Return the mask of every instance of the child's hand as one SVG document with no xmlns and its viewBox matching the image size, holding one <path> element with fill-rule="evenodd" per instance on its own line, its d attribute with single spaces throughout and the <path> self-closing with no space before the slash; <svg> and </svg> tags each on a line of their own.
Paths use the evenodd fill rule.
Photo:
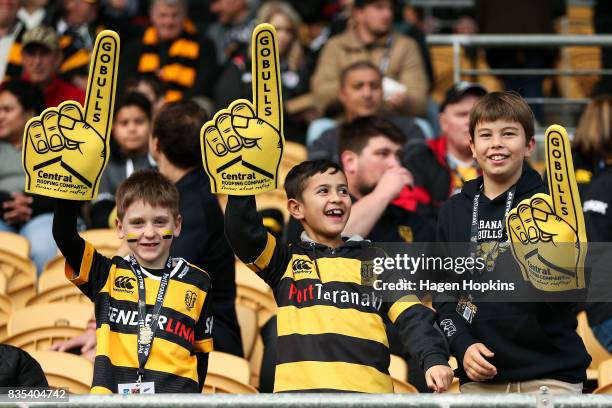
<svg viewBox="0 0 612 408">
<path fill-rule="evenodd" d="M 80 350 L 82 356 L 93 361 L 95 358 L 97 341 L 96 336 L 95 329 L 89 329 L 89 328 L 80 335 L 65 341 L 53 344 L 50 348 L 51 351 L 67 352 L 66 351 L 77 347 L 81 347 Z"/>
<path fill-rule="evenodd" d="M 436 365 L 431 367 L 426 371 L 425 376 L 428 388 L 437 393 L 443 392 L 448 390 L 453 378 L 453 370 L 449 366 L 443 365 Z"/>
<path fill-rule="evenodd" d="M 466 351 L 463 358 L 463 366 L 466 373 L 471 380 L 476 381 L 484 381 L 493 378 L 497 373 L 497 368 L 487 361 L 486 358 L 491 358 L 495 355 L 482 343 L 474 343 Z"/>
</svg>

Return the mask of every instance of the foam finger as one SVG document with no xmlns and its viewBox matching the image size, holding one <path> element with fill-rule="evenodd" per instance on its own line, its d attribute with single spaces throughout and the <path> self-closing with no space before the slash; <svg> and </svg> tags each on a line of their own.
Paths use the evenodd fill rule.
<svg viewBox="0 0 612 408">
<path fill-rule="evenodd" d="M 113 31 L 105 30 L 98 35 L 92 52 L 85 104 L 85 122 L 91 126 L 106 140 L 110 135 L 112 120 L 115 95 L 119 56 L 119 36 Z"/>
<path fill-rule="evenodd" d="M 546 131 L 546 157 L 548 184 L 554 212 L 575 229 L 579 223 L 584 224 L 579 194 L 575 176 L 568 135 L 566 131 L 563 127 L 556 125 L 552 125 Z"/>
<path fill-rule="evenodd" d="M 61 136 L 58 123 L 59 119 L 59 115 L 57 109 L 47 109 L 44 113 L 42 117 L 42 123 L 45 134 L 48 141 L 50 150 L 56 152 L 62 150 L 64 147 L 64 141 L 62 136 Z"/>
<path fill-rule="evenodd" d="M 270 24 L 260 24 L 255 29 L 253 33 L 252 50 L 252 89 L 254 100 L 255 112 L 257 116 L 272 125 L 277 131 L 282 132 L 283 124 L 283 115 L 282 94 L 277 40 L 276 39 L 276 29 Z"/>
<path fill-rule="evenodd" d="M 233 128 L 232 121 L 232 116 L 228 113 L 221 113 L 217 118 L 216 123 L 216 127 L 218 128 L 220 135 L 224 142 L 227 148 L 231 152 L 236 152 L 242 149 L 241 139 L 236 133 Z"/>
<path fill-rule="evenodd" d="M 45 134 L 43 125 L 40 120 L 34 120 L 29 123 L 26 132 L 28 138 L 34 149 L 38 154 L 42 154 L 50 151 L 49 143 L 47 139 Z"/>
<path fill-rule="evenodd" d="M 532 243 L 536 243 L 539 239 L 539 235 L 538 230 L 533 219 L 532 209 L 530 205 L 526 203 L 521 203 L 517 208 L 517 213 L 522 223 L 525 230 L 527 240 Z"/>
<path fill-rule="evenodd" d="M 203 132 L 204 141 L 208 147 L 216 156 L 221 157 L 226 155 L 229 151 L 222 138 L 218 130 L 215 126 L 208 126 Z"/>
<path fill-rule="evenodd" d="M 79 103 L 73 101 L 69 101 L 60 105 L 59 110 L 59 114 L 62 116 L 66 116 L 76 121 L 83 121 L 83 114 L 82 116 L 83 109 Z"/>
<path fill-rule="evenodd" d="M 522 244 L 526 244 L 529 242 L 527 233 L 523 224 L 520 217 L 514 212 L 508 216 L 508 228 L 510 233 L 519 240 Z"/>
</svg>

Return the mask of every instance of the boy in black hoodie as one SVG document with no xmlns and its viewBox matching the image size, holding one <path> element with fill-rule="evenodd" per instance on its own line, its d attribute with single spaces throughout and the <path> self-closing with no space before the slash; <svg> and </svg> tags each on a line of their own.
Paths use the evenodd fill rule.
<svg viewBox="0 0 612 408">
<path fill-rule="evenodd" d="M 575 331 L 577 323 L 569 303 L 535 303 L 479 302 L 462 295 L 457 302 L 435 303 L 439 323 L 444 330 L 452 352 L 458 359 L 457 375 L 460 379 L 462 392 L 538 392 L 541 386 L 547 386 L 551 393 L 580 393 L 590 359 L 581 340 Z M 525 162 L 535 148 L 533 112 L 518 94 L 510 92 L 494 92 L 485 96 L 475 105 L 470 116 L 470 145 L 473 155 L 482 170 L 482 176 L 465 184 L 460 194 L 453 196 L 441 209 L 438 224 L 437 239 L 441 242 L 470 242 L 473 237 L 478 243 L 478 254 L 486 259 L 488 267 L 513 262 L 505 229 L 505 219 L 509 211 L 524 199 L 548 191 L 539 174 Z M 470 274 L 466 274 L 463 279 L 471 279 Z"/>
</svg>

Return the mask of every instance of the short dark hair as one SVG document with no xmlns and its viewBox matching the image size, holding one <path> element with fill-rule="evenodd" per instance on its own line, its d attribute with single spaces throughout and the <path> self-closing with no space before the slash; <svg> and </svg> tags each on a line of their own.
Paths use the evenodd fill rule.
<svg viewBox="0 0 612 408">
<path fill-rule="evenodd" d="M 153 169 L 144 169 L 133 173 L 124 181 L 120 184 L 116 192 L 117 217 L 122 220 L 128 207 L 136 201 L 141 200 L 145 203 L 150 205 L 169 209 L 174 217 L 179 216 L 179 196 L 176 188 L 165 176 Z"/>
<path fill-rule="evenodd" d="M 348 75 L 353 71 L 364 69 L 370 69 L 376 71 L 380 76 L 382 81 L 382 74 L 379 67 L 371 62 L 366 60 L 362 60 L 353 63 L 349 65 L 342 70 L 340 74 L 340 86 L 344 85 L 345 82 Z"/>
<path fill-rule="evenodd" d="M 485 122 L 493 122 L 499 120 L 506 120 L 520 123 L 526 133 L 526 144 L 534 137 L 534 115 L 531 109 L 525 100 L 516 91 L 504 91 L 502 92 L 493 92 L 489 93 L 478 100 L 470 112 L 469 125 L 469 129 L 471 140 L 474 141 L 475 131 L 477 124 Z"/>
<path fill-rule="evenodd" d="M 119 111 L 125 107 L 135 106 L 142 110 L 146 115 L 149 121 L 152 119 L 152 107 L 150 101 L 142 93 L 138 92 L 128 92 L 128 93 L 119 98 L 115 104 L 114 111 L 115 118 Z"/>
<path fill-rule="evenodd" d="M 16 97 L 22 107 L 26 111 L 32 111 L 35 116 L 40 114 L 46 107 L 43 93 L 38 87 L 27 81 L 20 79 L 12 79 L 2 83 L 0 86 L 0 93 L 5 91 L 9 92 Z"/>
<path fill-rule="evenodd" d="M 126 88 L 129 89 L 137 88 L 137 87 L 141 82 L 149 85 L 153 91 L 156 99 L 160 99 L 164 94 L 165 90 L 165 86 L 163 82 L 155 75 L 151 74 L 140 74 L 128 77 L 126 81 Z"/>
<path fill-rule="evenodd" d="M 340 128 L 338 142 L 338 155 L 347 150 L 360 154 L 367 145 L 370 139 L 377 136 L 383 136 L 395 143 L 403 146 L 406 141 L 406 136 L 399 128 L 392 123 L 386 120 L 376 116 L 368 116 L 357 118 L 350 122 L 344 123 Z"/>
<path fill-rule="evenodd" d="M 166 104 L 158 114 L 154 122 L 152 134 L 154 138 L 158 139 L 160 148 L 163 153 L 172 164 L 183 169 L 192 167 L 201 164 L 200 131 L 203 124 L 208 120 L 209 116 L 205 110 L 193 101 L 181 101 L 172 103 Z"/>
<path fill-rule="evenodd" d="M 322 174 L 332 168 L 332 175 L 339 171 L 344 173 L 341 167 L 336 163 L 326 159 L 319 159 L 317 160 L 305 161 L 293 167 L 288 173 L 285 179 L 284 188 L 288 199 L 301 199 L 306 182 L 309 178 L 317 174 Z"/>
</svg>

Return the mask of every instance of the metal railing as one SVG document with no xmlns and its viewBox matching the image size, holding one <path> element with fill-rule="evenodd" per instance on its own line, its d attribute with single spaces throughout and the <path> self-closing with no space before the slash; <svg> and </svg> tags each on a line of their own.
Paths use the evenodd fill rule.
<svg viewBox="0 0 612 408">
<path fill-rule="evenodd" d="M 484 74 L 491 75 L 561 75 L 565 76 L 592 75 L 612 75 L 612 69 L 496 69 L 487 70 L 461 69 L 461 49 L 467 47 L 488 47 L 492 48 L 515 47 L 551 47 L 578 46 L 593 46 L 612 47 L 612 35 L 563 35 L 549 34 L 509 35 L 428 35 L 426 39 L 429 46 L 453 46 L 453 82 L 459 82 L 462 75 L 480 75 Z M 540 98 L 546 101 L 549 98 Z M 529 101 L 536 104 L 536 101 Z"/>
<path fill-rule="evenodd" d="M 585 408 L 608 407 L 612 406 L 612 396 L 598 395 L 577 395 L 573 396 L 508 394 L 445 394 L 441 395 L 427 394 L 383 394 L 375 395 L 353 394 L 275 394 L 233 395 L 173 394 L 143 395 L 79 396 L 70 396 L 69 401 L 62 402 L 40 401 L 30 403 L 17 401 L 0 403 L 0 407 L 55 407 L 64 406 L 71 407 L 112 408 L 119 407 L 138 408 L 142 407 L 153 408 L 175 407 L 179 408 L 198 407 L 257 408 L 262 407 L 305 408 L 333 408 L 362 407 L 387 408 L 414 408 L 418 407 L 439 408 L 494 408 L 498 407 L 517 408 L 551 408 L 558 407 L 569 408 L 578 407 Z"/>
</svg>

